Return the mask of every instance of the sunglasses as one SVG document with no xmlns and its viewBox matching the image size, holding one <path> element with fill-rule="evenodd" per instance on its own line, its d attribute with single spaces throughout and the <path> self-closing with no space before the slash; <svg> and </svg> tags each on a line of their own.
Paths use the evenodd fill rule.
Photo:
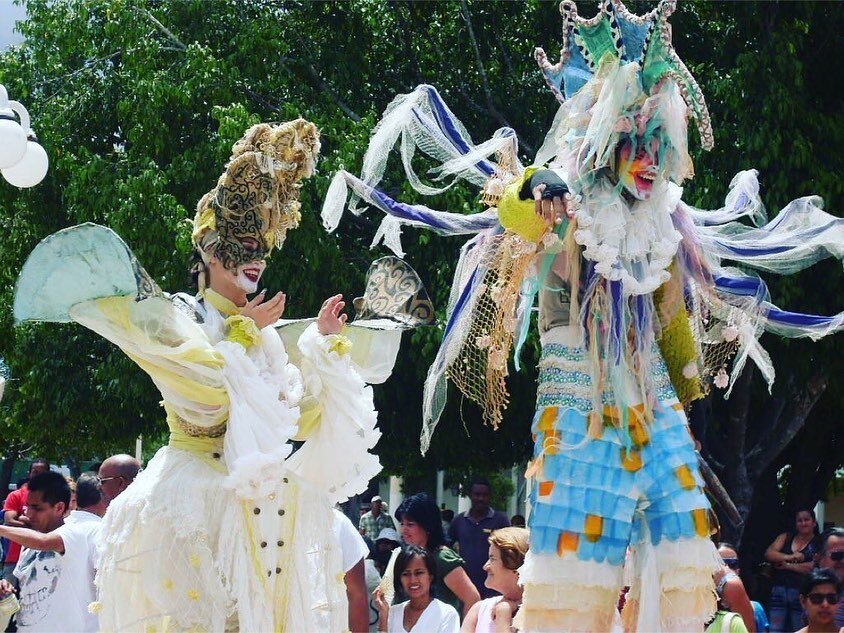
<svg viewBox="0 0 844 633">
<path fill-rule="evenodd" d="M 842 551 L 838 551 L 828 552 L 829 558 L 833 561 L 839 562 L 844 560 L 844 550 L 840 550 Z"/>
<path fill-rule="evenodd" d="M 814 605 L 821 605 L 825 601 L 831 605 L 836 605 L 839 601 L 839 595 L 835 593 L 810 593 L 805 597 Z"/>
<path fill-rule="evenodd" d="M 734 570 L 739 568 L 739 562 L 738 558 L 723 558 L 722 560 L 727 567 Z"/>
</svg>

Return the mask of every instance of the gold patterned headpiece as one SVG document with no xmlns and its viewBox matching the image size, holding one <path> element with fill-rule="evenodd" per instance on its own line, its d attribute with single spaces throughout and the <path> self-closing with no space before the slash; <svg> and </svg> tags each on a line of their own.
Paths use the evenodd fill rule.
<svg viewBox="0 0 844 633">
<path fill-rule="evenodd" d="M 281 248 L 288 230 L 297 227 L 301 218 L 299 196 L 302 180 L 312 174 L 320 147 L 319 134 L 315 125 L 302 118 L 280 124 L 258 124 L 248 129 L 242 139 L 233 146 L 232 155 L 216 186 L 200 200 L 193 223 L 192 242 L 204 260 L 212 254 L 217 256 L 227 268 L 233 270 L 239 265 L 267 257 L 274 248 Z"/>
</svg>

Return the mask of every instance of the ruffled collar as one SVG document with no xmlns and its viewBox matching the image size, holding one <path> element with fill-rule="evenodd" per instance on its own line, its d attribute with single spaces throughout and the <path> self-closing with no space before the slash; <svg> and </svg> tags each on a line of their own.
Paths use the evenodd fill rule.
<svg viewBox="0 0 844 633">
<path fill-rule="evenodd" d="M 682 189 L 674 184 L 660 179 L 655 184 L 652 197 L 646 201 L 637 201 L 631 207 L 609 181 L 601 182 L 585 196 L 582 207 L 576 212 L 577 228 L 574 234 L 575 241 L 584 247 L 583 257 L 595 263 L 595 271 L 609 281 L 621 281 L 624 296 L 650 294 L 671 277 L 667 270 L 676 254 L 682 236 L 674 227 L 671 216 L 682 195 Z"/>
</svg>

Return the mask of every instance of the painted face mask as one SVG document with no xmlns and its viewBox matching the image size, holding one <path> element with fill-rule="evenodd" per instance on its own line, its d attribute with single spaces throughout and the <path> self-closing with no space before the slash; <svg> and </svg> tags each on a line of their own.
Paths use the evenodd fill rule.
<svg viewBox="0 0 844 633">
<path fill-rule="evenodd" d="M 635 145 L 633 139 L 629 137 L 619 144 L 617 151 L 616 169 L 619 180 L 626 191 L 635 198 L 639 200 L 648 200 L 652 193 L 654 181 L 659 174 L 659 158 L 658 154 L 659 142 L 657 138 L 651 137 L 647 142 L 638 136 Z"/>
<path fill-rule="evenodd" d="M 269 249 L 263 236 L 265 223 L 256 209 L 250 209 L 235 217 L 225 214 L 216 214 L 217 236 L 217 241 L 214 252 L 217 257 L 229 271 L 235 272 L 239 266 L 252 262 L 265 259 L 269 254 Z"/>
<path fill-rule="evenodd" d="M 280 248 L 288 230 L 298 226 L 301 216 L 298 198 L 302 180 L 312 174 L 320 145 L 318 131 L 314 125 L 301 119 L 278 125 L 260 124 L 248 129 L 243 138 L 234 145 L 231 158 L 214 189 L 203 197 L 199 204 L 191 239 L 204 260 L 212 252 L 232 274 L 239 275 L 247 264 L 264 261 L 274 248 Z"/>
</svg>

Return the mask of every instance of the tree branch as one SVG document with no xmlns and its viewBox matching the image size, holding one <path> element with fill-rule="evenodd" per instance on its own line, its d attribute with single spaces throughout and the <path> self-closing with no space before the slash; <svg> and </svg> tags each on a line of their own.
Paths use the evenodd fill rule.
<svg viewBox="0 0 844 633">
<path fill-rule="evenodd" d="M 395 14 L 403 32 L 408 33 L 412 33 L 416 32 L 412 25 L 408 23 L 413 20 L 410 14 L 410 3 L 403 2 L 391 2 L 387 4 Z M 412 43 L 412 38 L 406 37 L 400 38 L 405 52 L 410 61 L 415 81 L 418 85 L 425 82 L 421 72 L 417 56 Z M 404 13 L 403 8 L 408 9 L 408 17 Z"/>
<path fill-rule="evenodd" d="M 330 86 L 320 75 L 314 66 L 309 62 L 304 61 L 283 56 L 280 60 L 283 67 L 295 76 L 295 72 L 290 69 L 287 62 L 300 65 L 305 69 L 308 75 L 316 84 L 318 89 L 327 95 L 344 114 L 355 122 L 359 122 L 361 118 Z"/>
<path fill-rule="evenodd" d="M 320 89 L 332 99 L 340 110 L 347 116 L 357 123 L 362 118 L 348 106 L 345 102 L 322 78 L 311 63 L 306 63 L 305 67 Z"/>
<path fill-rule="evenodd" d="M 264 107 L 274 112 L 279 112 L 280 108 L 276 105 L 270 102 L 267 97 L 253 90 L 244 83 L 240 83 L 241 88 L 246 94 L 249 97 Z"/>
<path fill-rule="evenodd" d="M 139 7 L 133 7 L 140 12 L 173 44 L 176 49 L 184 52 L 186 49 L 186 45 L 174 34 L 157 19 L 146 9 Z"/>
<path fill-rule="evenodd" d="M 481 81 L 482 88 L 486 103 L 485 111 L 503 126 L 513 128 L 495 105 L 486 72 L 482 59 L 478 42 L 476 38 L 468 6 L 466 0 L 461 0 L 461 14 L 466 25 L 476 64 Z M 526 143 L 522 137 L 517 135 L 519 142 L 523 149 L 530 154 L 534 154 L 535 150 L 530 144 Z"/>
</svg>

